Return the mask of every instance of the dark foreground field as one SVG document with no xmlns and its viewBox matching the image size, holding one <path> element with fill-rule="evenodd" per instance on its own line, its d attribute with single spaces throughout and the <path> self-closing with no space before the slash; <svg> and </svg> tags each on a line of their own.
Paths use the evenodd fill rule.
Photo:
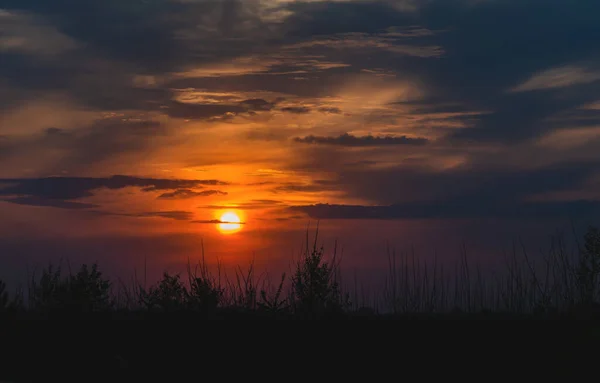
<svg viewBox="0 0 600 383">
<path fill-rule="evenodd" d="M 296 360 L 298 371 L 337 366 L 339 377 L 375 363 L 381 364 L 377 372 L 396 365 L 401 353 L 448 358 L 460 356 L 466 361 L 504 350 L 504 357 L 524 353 L 528 362 L 545 355 L 545 370 L 582 363 L 580 357 L 597 355 L 600 334 L 600 231 L 591 227 L 576 252 L 568 252 L 559 242 L 538 267 L 524 252 L 509 259 L 506 272 L 495 279 L 487 279 L 464 260 L 451 280 L 438 272 L 435 265 L 429 266 L 390 257 L 390 271 L 379 299 L 368 304 L 340 283 L 339 264 L 335 256 L 326 258 L 322 247 L 308 246 L 289 277 L 284 274 L 276 281 L 261 281 L 251 268 L 230 278 L 209 272 L 204 263 L 189 268 L 186 276 L 164 274 L 163 279 L 149 287 L 135 281 L 128 284 L 106 280 L 96 265 L 83 265 L 75 272 L 66 273 L 60 268 L 48 267 L 32 275 L 25 288 L 12 293 L 0 282 L 0 380 L 19 381 L 152 381 L 161 370 L 172 374 L 193 374 L 195 380 L 242 374 L 249 381 L 258 368 L 274 377 L 281 366 Z M 243 363 L 254 365 L 248 371 Z"/>
<path fill-rule="evenodd" d="M 366 381 L 387 380 L 390 374 L 424 374 L 431 379 L 455 379 L 485 369 L 496 378 L 505 373 L 525 379 L 521 364 L 536 371 L 529 379 L 540 379 L 541 374 L 558 371 L 572 377 L 572 372 L 582 371 L 580 363 L 592 367 L 585 358 L 596 358 L 600 336 L 600 321 L 586 320 L 544 320 L 542 316 L 498 314 L 357 315 L 348 313 L 321 317 L 317 322 L 275 320 L 299 318 L 291 315 L 276 316 L 220 310 L 212 315 L 188 312 L 172 313 L 122 313 L 26 315 L 3 320 L 0 341 L 2 353 L 0 360 L 0 379 L 15 382 L 113 381 L 136 382 L 156 381 L 247 380 L 277 379 L 280 375 L 290 375 L 292 380 L 318 380 L 353 381 L 359 378 Z"/>
</svg>

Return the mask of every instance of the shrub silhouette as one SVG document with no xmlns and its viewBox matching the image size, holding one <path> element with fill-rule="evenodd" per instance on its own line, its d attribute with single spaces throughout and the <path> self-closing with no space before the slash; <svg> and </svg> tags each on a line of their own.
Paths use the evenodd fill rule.
<svg viewBox="0 0 600 383">
<path fill-rule="evenodd" d="M 108 310 L 113 306 L 110 293 L 111 283 L 102 277 L 102 273 L 98 270 L 97 265 L 93 264 L 90 269 L 85 263 L 76 274 L 63 277 L 61 267 L 54 269 L 51 265 L 43 271 L 39 281 L 32 277 L 30 288 L 30 303 L 33 310 L 44 311 L 65 310 L 87 312 Z"/>
<path fill-rule="evenodd" d="M 0 312 L 3 312 L 8 311 L 10 303 L 8 293 L 6 290 L 6 285 L 1 279 L 0 282 Z"/>
<path fill-rule="evenodd" d="M 215 279 L 209 272 L 203 260 L 193 272 L 188 265 L 187 280 L 183 281 L 180 276 L 164 273 L 162 279 L 147 290 L 134 280 L 131 289 L 121 284 L 120 290 L 112 291 L 110 282 L 103 277 L 96 264 L 83 266 L 74 274 L 65 275 L 61 267 L 47 266 L 38 278 L 34 275 L 29 281 L 27 294 L 18 291 L 14 298 L 8 294 L 6 284 L 0 281 L 0 313 L 29 310 L 42 314 L 55 311 L 80 312 L 110 311 L 114 309 L 153 311 L 186 311 L 226 314 L 255 311 L 268 314 L 314 318 L 343 313 L 350 314 L 350 296 L 342 291 L 335 249 L 332 260 L 326 260 L 323 247 L 318 248 L 316 244 L 306 247 L 301 259 L 295 264 L 290 277 L 285 272 L 273 290 L 269 283 L 258 284 L 262 277 L 255 278 L 253 264 L 248 272 L 236 271 L 236 280 L 226 282 L 225 289 L 221 283 L 221 268 Z M 498 274 L 491 280 L 483 280 L 479 268 L 471 269 L 464 256 L 449 279 L 442 266 L 438 269 L 434 262 L 432 269 L 428 264 L 402 259 L 399 268 L 393 256 L 390 262 L 390 276 L 384 287 L 383 298 L 363 292 L 362 301 L 358 294 L 354 294 L 355 312 L 360 316 L 380 315 L 380 308 L 392 314 L 431 313 L 447 313 L 454 308 L 465 315 L 475 313 L 497 313 L 534 314 L 544 317 L 573 316 L 580 318 L 600 318 L 600 229 L 590 226 L 583 238 L 583 244 L 571 252 L 559 241 L 542 260 L 542 268 L 537 267 L 534 259 L 530 260 L 524 248 L 522 261 L 515 249 L 507 265 L 507 273 Z"/>
<path fill-rule="evenodd" d="M 146 309 L 154 311 L 170 311 L 191 310 L 207 312 L 215 310 L 221 301 L 223 291 L 215 285 L 214 281 L 207 275 L 194 276 L 190 275 L 189 290 L 181 280 L 180 275 L 171 275 L 165 272 L 161 281 L 147 290 L 140 288 L 140 302 Z"/>
<path fill-rule="evenodd" d="M 213 280 L 204 276 L 196 277 L 198 276 L 192 278 L 190 293 L 188 299 L 190 304 L 193 309 L 201 311 L 215 311 L 221 302 L 223 294 L 223 290 L 216 286 Z"/>
<path fill-rule="evenodd" d="M 579 289 L 580 303 L 585 306 L 590 306 L 597 301 L 598 287 L 600 280 L 600 229 L 593 227 L 589 227 L 584 237 L 584 246 L 581 250 L 581 255 L 576 275 L 577 284 Z"/>
<path fill-rule="evenodd" d="M 260 301 L 258 304 L 259 309 L 265 312 L 272 314 L 279 314 L 288 311 L 289 305 L 286 299 L 282 299 L 281 297 L 283 290 L 283 286 L 285 282 L 286 274 L 283 272 L 281 280 L 275 292 L 272 296 L 268 296 L 266 290 L 262 289 L 260 293 Z"/>
<path fill-rule="evenodd" d="M 306 254 L 297 265 L 295 273 L 292 278 L 294 311 L 298 314 L 305 316 L 317 316 L 334 313 L 338 313 L 348 308 L 350 304 L 348 296 L 342 293 L 335 273 L 335 255 L 331 265 L 323 260 L 324 255 L 324 251 L 323 247 L 319 248 L 315 245 L 310 253 Z"/>
<path fill-rule="evenodd" d="M 149 310 L 158 310 L 171 311 L 184 309 L 186 305 L 188 297 L 188 293 L 179 275 L 173 276 L 165 272 L 163 275 L 163 279 L 155 286 L 150 287 L 147 292 L 142 288 L 140 292 L 140 299 L 142 304 Z"/>
</svg>

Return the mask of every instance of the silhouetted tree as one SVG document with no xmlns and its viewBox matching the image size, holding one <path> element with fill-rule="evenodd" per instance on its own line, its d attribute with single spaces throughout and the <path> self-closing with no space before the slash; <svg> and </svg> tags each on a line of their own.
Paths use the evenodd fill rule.
<svg viewBox="0 0 600 383">
<path fill-rule="evenodd" d="M 334 267 L 323 260 L 324 252 L 323 248 L 317 249 L 316 246 L 298 263 L 294 276 L 292 276 L 294 308 L 297 314 L 308 316 L 319 316 L 324 314 L 337 313 L 346 309 L 349 305 L 349 298 L 341 292 L 339 284 L 336 280 Z"/>
</svg>

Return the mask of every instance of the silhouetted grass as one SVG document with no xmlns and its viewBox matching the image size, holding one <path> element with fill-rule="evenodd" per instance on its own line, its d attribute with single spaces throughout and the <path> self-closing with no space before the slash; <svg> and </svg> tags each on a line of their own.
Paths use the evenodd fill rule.
<svg viewBox="0 0 600 383">
<path fill-rule="evenodd" d="M 8 295 L 5 284 L 0 281 L 0 313 L 19 317 L 52 316 L 83 314 L 113 317 L 133 317 L 187 315 L 211 318 L 231 317 L 306 318 L 395 318 L 400 317 L 485 318 L 527 317 L 542 318 L 590 318 L 599 316 L 600 270 L 600 230 L 590 227 L 577 251 L 569 252 L 564 241 L 555 238 L 549 252 L 535 263 L 523 245 L 514 246 L 511 253 L 505 255 L 505 269 L 496 274 L 484 273 L 478 265 L 470 261 L 464 247 L 459 261 L 452 270 L 435 260 L 430 264 L 418 258 L 414 252 L 397 255 L 394 249 L 388 249 L 388 271 L 380 294 L 368 294 L 359 290 L 356 278 L 352 289 L 342 283 L 337 244 L 328 258 L 324 248 L 318 246 L 318 231 L 312 244 L 307 240 L 301 258 L 295 262 L 290 273 L 275 278 L 262 274 L 257 276 L 253 263 L 245 271 L 238 266 L 233 275 L 225 274 L 219 264 L 214 272 L 209 271 L 203 248 L 201 259 L 195 266 L 188 262 L 186 276 L 164 273 L 161 280 L 149 287 L 136 276 L 129 283 L 119 280 L 115 283 L 105 278 L 97 265 L 82 265 L 78 270 L 65 272 L 64 267 L 50 265 L 29 278 L 26 290 Z"/>
<path fill-rule="evenodd" d="M 315 350 L 337 346 L 336 354 L 353 355 L 358 366 L 372 359 L 398 358 L 385 345 L 407 346 L 407 340 L 416 337 L 419 344 L 426 344 L 428 357 L 437 348 L 429 341 L 444 338 L 450 349 L 459 349 L 461 358 L 467 359 L 462 345 L 471 335 L 496 348 L 508 343 L 510 355 L 520 349 L 514 346 L 523 340 L 528 357 L 541 350 L 561 366 L 582 364 L 574 353 L 585 348 L 563 346 L 570 343 L 591 340 L 600 336 L 595 321 L 583 321 L 549 329 L 531 321 L 539 319 L 598 319 L 600 236 L 598 229 L 590 228 L 578 252 L 568 252 L 563 241 L 554 241 L 551 251 L 535 264 L 522 245 L 506 256 L 505 271 L 494 275 L 486 274 L 470 260 L 466 251 L 452 270 L 435 260 L 429 264 L 419 259 L 414 253 L 398 254 L 391 248 L 388 252 L 388 272 L 381 290 L 364 291 L 356 278 L 350 283 L 343 283 L 336 246 L 329 257 L 316 241 L 306 246 L 290 272 L 273 278 L 264 274 L 257 275 L 253 263 L 245 270 L 238 267 L 229 277 L 218 264 L 215 271 L 210 271 L 203 254 L 197 265 L 189 263 L 184 275 L 164 273 L 159 282 L 148 285 L 145 276 L 127 281 L 109 281 L 95 265 L 82 265 L 78 270 L 50 265 L 28 278 L 27 289 L 9 295 L 4 283 L 0 283 L 0 319 L 18 319 L 0 321 L 0 349 L 5 352 L 0 359 L 0 378 L 15 381 L 142 381 L 141 374 L 153 375 L 160 369 L 169 373 L 192 368 L 196 378 L 211 376 L 212 371 L 239 371 L 248 380 L 248 374 L 254 367 L 241 368 L 239 362 L 232 363 L 231 355 L 237 351 L 246 362 L 254 356 L 253 346 L 270 345 L 279 358 L 265 358 L 264 351 L 256 352 L 258 367 L 276 365 L 291 355 L 313 358 Z M 381 325 L 362 336 L 359 331 L 346 331 L 340 327 L 314 328 L 295 339 L 292 333 L 278 333 L 277 339 L 268 338 L 264 326 L 249 327 L 247 323 L 257 319 L 306 319 L 379 320 Z M 519 322 L 522 326 L 464 326 L 440 331 L 434 326 L 416 326 L 415 322 L 449 320 L 458 321 Z M 238 345 L 228 339 L 228 333 L 239 328 L 243 332 L 256 333 L 257 340 Z M 208 320 L 237 323 L 232 325 L 208 324 Z M 291 341 L 291 351 L 278 346 Z M 545 359 L 543 369 L 548 369 L 551 359 Z M 356 379 L 354 366 L 347 369 Z M 259 376 L 264 377 L 265 369 L 259 368 Z M 557 347 L 544 348 L 549 341 Z M 43 321 L 29 319 L 56 319 Z"/>
</svg>

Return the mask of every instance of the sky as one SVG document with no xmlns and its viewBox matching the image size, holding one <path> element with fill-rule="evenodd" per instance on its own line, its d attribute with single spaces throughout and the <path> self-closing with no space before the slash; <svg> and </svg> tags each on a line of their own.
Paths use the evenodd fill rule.
<svg viewBox="0 0 600 383">
<path fill-rule="evenodd" d="M 318 221 L 320 239 L 330 251 L 337 241 L 345 266 L 373 276 L 387 264 L 386 248 L 416 248 L 423 258 L 435 252 L 451 258 L 465 243 L 474 259 L 491 262 L 518 237 L 537 250 L 554 231 L 597 223 L 600 214 L 600 50 L 599 2 L 594 0 L 301 0 L 2 0 L 0 14 L 0 278 L 19 279 L 28 268 L 63 259 L 73 264 L 96 261 L 112 274 L 127 273 L 146 264 L 156 270 L 179 270 L 189 259 L 198 260 L 203 250 L 209 262 L 243 266 L 252 261 L 266 269 L 280 270 L 301 251 L 307 229 L 312 233 Z"/>
</svg>

